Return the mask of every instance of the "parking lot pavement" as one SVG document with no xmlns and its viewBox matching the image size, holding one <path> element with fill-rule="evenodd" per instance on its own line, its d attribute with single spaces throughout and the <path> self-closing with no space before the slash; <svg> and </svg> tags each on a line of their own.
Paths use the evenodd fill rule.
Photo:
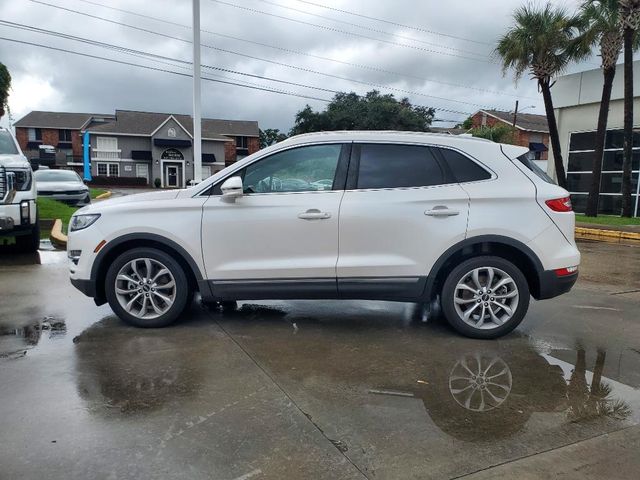
<svg viewBox="0 0 640 480">
<path fill-rule="evenodd" d="M 121 323 L 106 306 L 97 307 L 69 285 L 63 252 L 43 252 L 36 257 L 0 257 L 0 478 L 90 479 L 95 478 L 257 479 L 308 478 L 454 478 L 470 474 L 485 478 L 544 478 L 561 471 L 566 478 L 603 477 L 634 478 L 638 470 L 637 449 L 640 418 L 640 332 L 638 278 L 640 248 L 601 244 L 580 244 L 585 257 L 581 281 L 570 294 L 545 302 L 533 302 L 529 315 L 517 331 L 495 342 L 461 338 L 438 319 L 424 323 L 415 305 L 377 302 L 244 302 L 236 312 L 225 314 L 195 304 L 179 325 L 161 330 L 134 329 Z"/>
</svg>

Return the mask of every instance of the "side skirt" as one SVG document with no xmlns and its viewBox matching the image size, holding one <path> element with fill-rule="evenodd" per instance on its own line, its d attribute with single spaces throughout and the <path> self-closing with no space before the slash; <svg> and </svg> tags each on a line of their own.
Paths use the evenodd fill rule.
<svg viewBox="0 0 640 480">
<path fill-rule="evenodd" d="M 274 300 L 295 299 L 362 299 L 396 301 L 420 301 L 426 284 L 426 277 L 364 277 L 337 279 L 333 278 L 265 279 L 237 280 L 210 280 L 211 300 L 249 300 L 270 299 Z"/>
</svg>

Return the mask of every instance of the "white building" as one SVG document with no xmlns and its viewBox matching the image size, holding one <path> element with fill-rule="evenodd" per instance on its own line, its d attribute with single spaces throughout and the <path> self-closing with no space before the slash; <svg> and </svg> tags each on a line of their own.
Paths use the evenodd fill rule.
<svg viewBox="0 0 640 480">
<path fill-rule="evenodd" d="M 603 84 L 603 76 L 601 68 L 559 77 L 552 90 L 563 160 L 567 174 L 567 183 L 576 212 L 584 212 L 590 183 L 596 130 Z M 621 203 L 623 129 L 623 65 L 619 64 L 617 70 L 612 91 L 606 138 L 599 208 L 600 213 L 620 215 Z M 640 65 L 640 61 L 635 61 L 634 66 L 634 124 L 638 131 L 634 135 L 634 151 L 632 167 L 635 216 L 639 214 L 638 200 L 640 193 L 638 180 L 640 167 L 640 71 L 636 67 Z M 549 172 L 554 177 L 553 155 L 550 151 Z"/>
</svg>

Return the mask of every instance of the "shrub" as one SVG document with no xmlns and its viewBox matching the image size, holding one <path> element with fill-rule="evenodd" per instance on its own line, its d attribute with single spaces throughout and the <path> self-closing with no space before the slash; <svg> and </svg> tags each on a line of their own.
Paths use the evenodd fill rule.
<svg viewBox="0 0 640 480">
<path fill-rule="evenodd" d="M 92 186 L 115 186 L 113 185 L 122 186 L 146 186 L 147 182 L 145 178 L 141 177 L 124 177 L 102 176 L 94 176 L 88 184 Z"/>
<path fill-rule="evenodd" d="M 155 178 L 154 182 L 155 188 L 160 188 L 161 186 L 161 179 L 159 178 Z"/>
</svg>

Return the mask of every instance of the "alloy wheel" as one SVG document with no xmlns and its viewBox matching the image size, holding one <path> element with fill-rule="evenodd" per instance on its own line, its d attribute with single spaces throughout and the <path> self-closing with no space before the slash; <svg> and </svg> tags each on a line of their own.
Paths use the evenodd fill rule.
<svg viewBox="0 0 640 480">
<path fill-rule="evenodd" d="M 503 270 L 493 267 L 480 267 L 472 270 L 465 274 L 458 282 L 454 291 L 454 301 L 455 309 L 460 319 L 473 328 L 482 329 L 491 329 L 500 327 L 509 321 L 515 314 L 519 301 L 519 293 L 515 280 Z"/>
<path fill-rule="evenodd" d="M 115 282 L 115 291 L 118 302 L 126 312 L 140 319 L 152 319 L 157 318 L 166 313 L 171 307 L 176 299 L 177 288 L 173 274 L 164 264 L 157 260 L 150 258 L 137 258 L 126 263 L 118 272 Z"/>
</svg>

